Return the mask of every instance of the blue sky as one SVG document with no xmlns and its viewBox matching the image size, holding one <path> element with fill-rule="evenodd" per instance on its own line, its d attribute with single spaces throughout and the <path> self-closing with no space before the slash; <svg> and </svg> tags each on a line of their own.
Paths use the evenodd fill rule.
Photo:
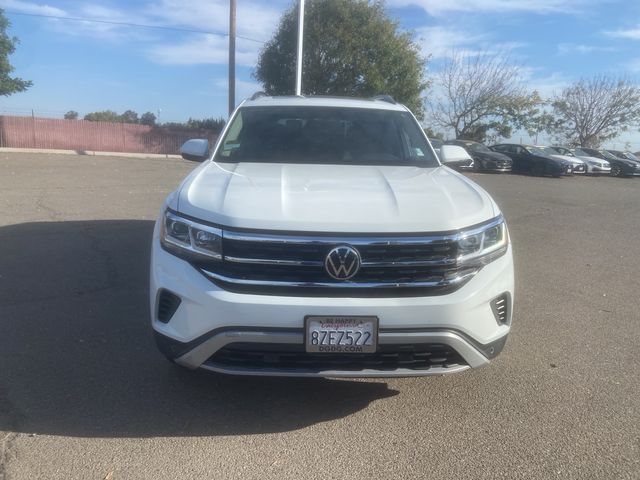
<svg viewBox="0 0 640 480">
<path fill-rule="evenodd" d="M 0 114 L 27 114 L 33 109 L 41 116 L 60 116 L 69 109 L 84 113 L 104 109 L 160 112 L 161 121 L 181 121 L 191 117 L 227 116 L 227 38 L 222 35 L 144 28 L 26 16 L 18 13 L 73 17 L 179 28 L 199 31 L 226 32 L 228 27 L 228 0 L 110 0 L 99 2 L 67 0 L 0 0 L 12 24 L 11 32 L 22 41 L 12 59 L 17 75 L 34 81 L 34 85 L 29 91 L 0 99 Z M 640 0 L 387 0 L 389 15 L 399 20 L 403 29 L 413 30 L 425 56 L 431 56 L 428 68 L 431 74 L 453 50 L 471 53 L 482 50 L 507 52 L 523 66 L 522 74 L 529 86 L 548 97 L 579 77 L 605 72 L 640 79 Z M 251 76 L 262 42 L 270 38 L 282 13 L 293 2 L 278 0 L 238 0 L 238 34 L 254 40 L 238 39 L 238 101 L 261 88 Z M 640 133 L 627 133 L 617 143 L 631 140 L 633 150 L 640 150 Z"/>
</svg>

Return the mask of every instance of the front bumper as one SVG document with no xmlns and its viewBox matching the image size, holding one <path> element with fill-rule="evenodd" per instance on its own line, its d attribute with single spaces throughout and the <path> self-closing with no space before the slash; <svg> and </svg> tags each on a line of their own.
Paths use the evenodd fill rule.
<svg viewBox="0 0 640 480">
<path fill-rule="evenodd" d="M 485 365 L 501 351 L 510 329 L 513 293 L 513 267 L 511 246 L 504 255 L 483 268 L 461 288 L 447 295 L 399 298 L 307 297 L 233 293 L 220 288 L 186 262 L 160 248 L 157 227 L 153 239 L 150 279 L 150 293 L 151 321 L 161 350 L 178 364 L 194 369 L 198 368 L 231 374 L 338 377 L 381 377 L 443 375 Z M 373 368 L 349 369 L 288 368 L 227 365 L 216 362 L 215 354 L 224 347 L 239 343 L 254 343 L 257 349 L 264 345 L 303 345 L 304 318 L 309 315 L 336 316 L 374 315 L 379 318 L 379 346 L 406 345 L 421 346 L 433 344 L 449 346 L 464 360 L 454 364 L 433 365 L 429 368 L 413 369 L 403 367 L 379 369 Z M 167 323 L 157 319 L 158 295 L 161 290 L 168 290 L 180 298 L 180 304 Z M 507 318 L 499 323 L 491 306 L 491 300 L 508 293 L 509 303 Z"/>
</svg>

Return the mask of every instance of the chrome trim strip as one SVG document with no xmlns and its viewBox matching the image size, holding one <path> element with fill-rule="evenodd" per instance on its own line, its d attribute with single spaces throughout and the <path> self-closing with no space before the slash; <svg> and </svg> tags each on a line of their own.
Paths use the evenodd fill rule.
<svg viewBox="0 0 640 480">
<path fill-rule="evenodd" d="M 217 373 L 245 376 L 297 377 L 334 378 L 390 378 L 438 376 L 463 372 L 471 368 L 469 365 L 460 365 L 449 367 L 432 367 L 427 370 L 398 369 L 390 371 L 385 371 L 366 369 L 355 371 L 328 370 L 317 372 L 311 372 L 302 370 L 282 371 L 275 369 L 262 369 L 256 370 L 244 369 L 237 367 L 223 367 L 205 364 L 200 368 Z"/>
<path fill-rule="evenodd" d="M 457 234 L 439 236 L 435 235 L 429 236 L 386 237 L 374 236 L 369 237 L 335 236 L 325 237 L 321 236 L 295 235 L 284 235 L 241 233 L 223 230 L 223 238 L 234 241 L 252 242 L 261 243 L 273 243 L 287 245 L 328 245 L 347 244 L 355 246 L 363 246 L 361 245 L 373 246 L 416 245 L 446 243 L 455 240 Z"/>
<path fill-rule="evenodd" d="M 201 272 L 211 279 L 226 283 L 238 285 L 251 286 L 281 287 L 334 288 L 374 289 L 377 288 L 432 288 L 452 286 L 462 282 L 476 274 L 478 270 L 474 270 L 468 273 L 455 277 L 450 280 L 436 281 L 408 282 L 351 282 L 347 281 L 343 282 L 293 282 L 285 281 L 253 280 L 230 277 L 206 270 L 200 269 Z"/>
<path fill-rule="evenodd" d="M 374 246 L 412 245 L 433 244 L 453 242 L 461 238 L 478 233 L 504 222 L 503 215 L 498 216 L 477 226 L 461 229 L 454 233 L 439 234 L 437 233 L 414 236 L 402 236 L 392 235 L 388 236 L 377 234 L 369 236 L 365 235 L 361 236 L 314 236 L 310 234 L 296 235 L 285 235 L 254 233 L 223 230 L 222 234 L 224 239 L 235 241 L 288 244 L 323 245 L 347 244 L 355 246 L 363 245 Z"/>
<path fill-rule="evenodd" d="M 458 260 L 454 257 L 446 257 L 445 259 L 439 260 L 418 260 L 378 262 L 373 261 L 369 262 L 362 262 L 361 267 L 373 267 L 377 268 L 398 267 L 409 266 L 409 267 L 432 266 L 446 266 L 455 265 Z"/>
<path fill-rule="evenodd" d="M 452 257 L 448 257 L 441 260 L 418 260 L 400 261 L 378 262 L 373 261 L 369 262 L 362 262 L 361 267 L 379 268 L 398 267 L 408 266 L 409 267 L 432 266 L 447 266 L 456 264 L 456 258 Z M 224 260 L 234 263 L 245 264 L 268 265 L 299 266 L 320 267 L 324 266 L 322 261 L 306 261 L 275 259 L 267 259 L 245 258 L 240 257 L 224 256 Z"/>
<path fill-rule="evenodd" d="M 251 331 L 226 331 L 210 338 L 187 353 L 176 359 L 176 363 L 191 369 L 201 368 L 224 373 L 243 375 L 290 376 L 343 377 L 393 377 L 439 375 L 447 373 L 454 373 L 468 369 L 480 367 L 488 364 L 489 360 L 468 341 L 461 336 L 450 331 L 408 332 L 379 332 L 379 344 L 428 343 L 444 344 L 451 347 L 464 358 L 468 365 L 447 368 L 435 367 L 428 370 L 420 371 L 405 369 L 400 369 L 393 371 L 378 371 L 374 370 L 350 371 L 331 370 L 319 372 L 291 371 L 282 371 L 275 369 L 256 370 L 203 365 L 205 361 L 221 348 L 229 344 L 238 342 L 247 343 L 273 343 L 304 344 L 303 333 L 285 332 Z"/>
<path fill-rule="evenodd" d="M 301 261 L 295 260 L 273 259 L 266 259 L 244 258 L 238 257 L 224 256 L 224 260 L 234 263 L 248 264 L 265 265 L 273 265 L 296 266 L 303 266 L 322 267 L 324 262 L 320 261 Z"/>
</svg>

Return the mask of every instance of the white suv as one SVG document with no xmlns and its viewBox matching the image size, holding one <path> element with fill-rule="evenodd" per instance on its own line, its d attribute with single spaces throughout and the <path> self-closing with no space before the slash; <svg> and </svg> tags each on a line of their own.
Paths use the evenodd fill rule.
<svg viewBox="0 0 640 480">
<path fill-rule="evenodd" d="M 412 112 L 385 96 L 368 100 L 255 96 L 238 106 L 209 156 L 207 140 L 190 140 L 182 148 L 184 158 L 203 161 L 166 200 L 154 229 L 150 278 L 150 300 L 152 324 L 160 351 L 178 365 L 231 374 L 347 377 L 425 376 L 458 372 L 485 365 L 502 350 L 511 327 L 514 282 L 512 253 L 507 228 L 498 206 L 481 187 L 440 163 Z"/>
</svg>

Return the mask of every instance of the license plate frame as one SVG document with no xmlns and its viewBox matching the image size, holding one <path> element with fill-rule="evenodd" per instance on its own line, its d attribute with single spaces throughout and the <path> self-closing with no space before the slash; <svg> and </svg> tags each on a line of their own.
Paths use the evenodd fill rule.
<svg viewBox="0 0 640 480">
<path fill-rule="evenodd" d="M 373 353 L 377 352 L 378 342 L 379 318 L 373 315 L 367 316 L 309 315 L 304 318 L 304 341 L 305 351 L 309 353 L 346 354 Z M 342 338 L 336 339 L 338 343 L 331 343 L 334 339 L 329 332 L 323 340 L 325 344 L 312 344 L 313 331 L 344 332 Z M 369 332 L 371 337 L 366 339 L 365 344 L 357 345 L 358 340 L 364 336 L 363 332 Z M 347 345 L 349 338 L 347 332 L 352 333 L 352 339 L 356 341 L 356 345 Z M 356 332 L 361 332 L 360 338 L 356 339 L 354 337 Z"/>
</svg>

